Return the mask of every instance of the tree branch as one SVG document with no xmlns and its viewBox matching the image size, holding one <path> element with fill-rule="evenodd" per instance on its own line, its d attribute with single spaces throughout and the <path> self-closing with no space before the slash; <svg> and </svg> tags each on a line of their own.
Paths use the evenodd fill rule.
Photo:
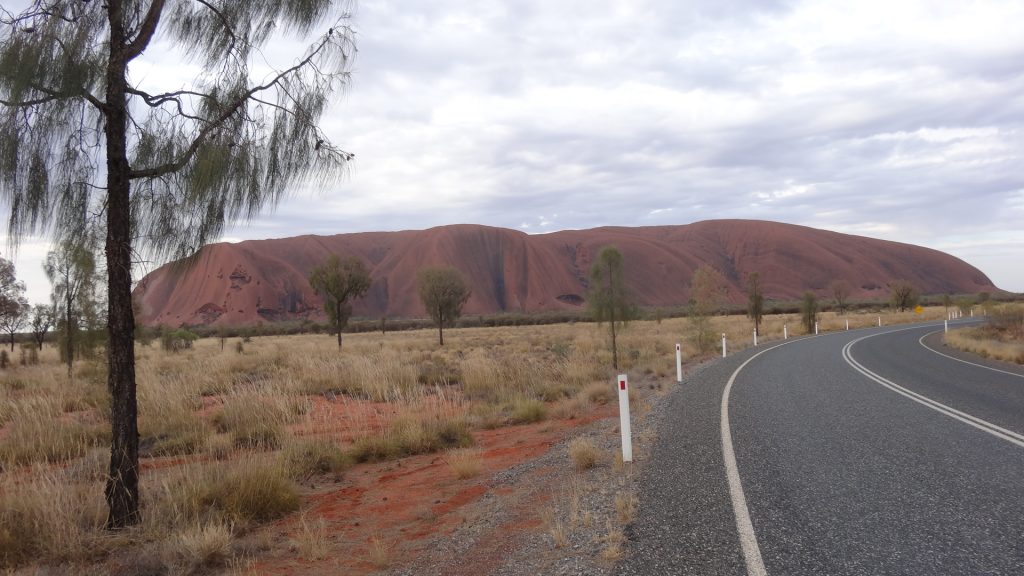
<svg viewBox="0 0 1024 576">
<path fill-rule="evenodd" d="M 330 40 L 329 36 L 324 38 L 320 45 L 305 58 L 293 66 L 281 72 L 266 84 L 252 87 L 240 96 L 225 109 L 222 113 L 203 128 L 192 142 L 188 149 L 176 160 L 154 167 L 143 169 L 134 169 L 129 172 L 129 179 L 135 179 L 153 177 L 174 172 L 185 166 L 195 155 L 206 138 L 211 132 L 218 128 L 241 108 L 253 95 L 271 88 L 278 84 L 287 76 L 294 73 L 309 64 L 324 48 Z"/>
<path fill-rule="evenodd" d="M 227 51 L 229 54 L 233 50 L 237 40 L 237 35 L 236 35 L 229 19 L 220 11 L 208 2 L 205 0 L 195 0 L 200 4 L 204 6 L 214 13 L 222 23 L 225 31 L 231 39 Z"/>
<path fill-rule="evenodd" d="M 148 10 L 143 22 L 135 39 L 125 46 L 125 63 L 129 62 L 141 54 L 148 46 L 156 30 L 166 0 L 153 0 Z"/>
</svg>

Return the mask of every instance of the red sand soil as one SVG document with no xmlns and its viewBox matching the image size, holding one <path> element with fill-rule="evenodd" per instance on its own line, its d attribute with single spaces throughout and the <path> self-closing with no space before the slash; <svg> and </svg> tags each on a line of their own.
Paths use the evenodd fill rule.
<svg viewBox="0 0 1024 576">
<path fill-rule="evenodd" d="M 489 488 L 490 478 L 496 473 L 542 455 L 568 435 L 575 427 L 614 415 L 614 407 L 609 404 L 570 420 L 551 420 L 539 423 L 474 432 L 475 448 L 480 454 L 482 472 L 474 478 L 459 479 L 446 462 L 443 454 L 428 454 L 390 462 L 359 465 L 346 472 L 341 480 L 308 488 L 304 513 L 308 523 L 321 518 L 326 522 L 330 550 L 326 559 L 319 561 L 299 559 L 289 543 L 301 529 L 300 515 L 296 514 L 260 531 L 274 543 L 266 556 L 258 558 L 257 567 L 262 573 L 290 575 L 368 574 L 381 569 L 372 556 L 374 548 L 386 551 L 387 561 L 393 565 L 412 562 L 429 547 L 435 538 L 447 535 L 469 519 L 469 508 L 491 489 L 499 496 L 508 496 L 511 488 Z M 541 530 L 540 522 L 536 515 L 538 499 L 546 496 L 532 494 L 529 510 L 513 510 L 513 520 L 502 524 L 492 538 L 481 538 L 482 544 L 470 551 L 471 558 L 460 559 L 470 574 L 482 574 L 501 559 L 500 547 L 513 540 L 518 532 Z"/>
<path fill-rule="evenodd" d="M 419 231 L 387 232 L 310 236 L 205 246 L 190 268 L 162 266 L 142 279 L 134 293 L 142 308 L 138 317 L 144 324 L 240 326 L 282 320 L 324 320 L 321 300 L 307 283 L 308 271 L 331 254 L 359 257 L 369 265 L 373 282 L 367 295 L 354 303 L 354 316 L 425 317 L 416 287 L 416 271 L 425 266 L 453 266 L 463 274 L 473 293 L 464 310 L 467 315 L 578 309 L 584 303 L 585 281 L 593 258 L 602 247 L 614 244 L 624 255 L 630 288 L 640 306 L 668 306 L 686 304 L 691 274 L 704 263 L 724 274 L 731 301 L 743 302 L 748 274 L 759 271 L 765 295 L 774 299 L 797 299 L 807 290 L 824 291 L 832 280 L 846 280 L 852 288 L 850 298 L 886 298 L 888 282 L 899 279 L 910 281 L 924 294 L 994 292 L 999 291 L 981 271 L 948 254 L 916 246 L 772 222 L 744 220 L 715 220 L 680 226 L 578 230 L 531 236 L 514 230 L 472 225 L 445 226 Z"/>
</svg>

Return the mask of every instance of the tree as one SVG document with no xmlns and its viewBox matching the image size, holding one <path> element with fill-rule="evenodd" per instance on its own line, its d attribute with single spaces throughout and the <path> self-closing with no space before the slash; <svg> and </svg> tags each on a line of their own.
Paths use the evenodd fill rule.
<svg viewBox="0 0 1024 576">
<path fill-rule="evenodd" d="M 951 295 L 947 293 L 942 295 L 942 303 L 944 307 L 947 318 L 949 314 L 949 309 L 953 304 L 953 300 Z"/>
<path fill-rule="evenodd" d="M 707 265 L 701 265 L 694 273 L 691 279 L 689 309 L 689 319 L 694 331 L 694 339 L 697 349 L 702 353 L 707 352 L 716 340 L 710 326 L 710 316 L 718 311 L 724 301 L 726 292 L 725 281 L 721 274 L 716 270 Z"/>
<path fill-rule="evenodd" d="M 365 295 L 371 284 L 370 271 L 363 261 L 354 256 L 343 259 L 333 253 L 321 264 L 313 268 L 309 274 L 309 281 L 315 292 L 323 298 L 325 312 L 337 336 L 338 348 L 342 348 L 342 332 L 346 325 L 351 314 L 351 300 Z"/>
<path fill-rule="evenodd" d="M 852 288 L 849 282 L 843 279 L 838 279 L 830 282 L 829 289 L 833 297 L 835 307 L 839 314 L 843 314 L 846 312 L 849 297 L 852 291 Z"/>
<path fill-rule="evenodd" d="M 90 241 L 74 241 L 66 239 L 57 244 L 57 248 L 49 252 L 43 268 L 52 286 L 53 313 L 59 318 L 58 328 L 61 333 L 61 355 L 67 365 L 68 379 L 72 378 L 77 336 L 80 331 L 85 311 L 95 307 L 90 298 L 99 280 L 96 274 L 96 262 Z"/>
<path fill-rule="evenodd" d="M 763 317 L 764 307 L 764 299 L 763 292 L 758 272 L 752 272 L 748 279 L 748 317 L 754 321 L 755 325 L 755 332 L 760 336 L 759 326 Z"/>
<path fill-rule="evenodd" d="M 0 13 L 0 193 L 10 208 L 9 235 L 13 240 L 50 231 L 57 240 L 80 234 L 83 222 L 103 225 L 107 278 L 108 387 L 111 394 L 111 460 L 105 493 L 109 509 L 106 527 L 117 529 L 139 522 L 137 413 L 131 280 L 133 257 L 141 249 L 155 258 L 190 256 L 234 221 L 254 217 L 266 206 L 276 204 L 292 186 L 314 175 L 321 186 L 341 174 L 352 156 L 331 144 L 317 125 L 333 93 L 345 85 L 354 49 L 346 12 L 335 17 L 331 0 L 169 0 L 34 0 L 22 14 Z M 195 81 L 167 93 L 153 90 L 128 70 L 153 44 L 179 48 L 196 71 Z M 321 24 L 325 31 L 298 60 L 275 71 L 262 50 L 270 39 L 286 34 L 304 37 Z"/>
<path fill-rule="evenodd" d="M 462 308 L 471 296 L 471 292 L 460 273 L 452 268 L 425 268 L 418 272 L 417 282 L 420 298 L 433 322 L 437 325 L 439 333 L 439 345 L 444 345 L 443 334 L 443 327 L 454 325 L 454 321 L 461 315 Z"/>
<path fill-rule="evenodd" d="M 805 329 L 806 333 L 810 334 L 815 331 L 815 327 L 818 321 L 818 304 L 816 295 L 812 292 L 808 291 L 803 295 L 801 305 L 802 323 Z"/>
<path fill-rule="evenodd" d="M 892 306 L 900 312 L 914 308 L 918 303 L 920 295 L 916 287 L 908 281 L 904 280 L 895 280 L 889 284 L 891 302 Z"/>
<path fill-rule="evenodd" d="M 32 309 L 31 327 L 33 339 L 41 351 L 48 331 L 53 326 L 54 320 L 53 308 L 51 306 L 42 304 L 36 304 Z"/>
<path fill-rule="evenodd" d="M 608 322 L 610 328 L 613 368 L 618 371 L 616 324 L 624 326 L 634 316 L 636 311 L 625 285 L 624 262 L 622 254 L 614 247 L 605 247 L 599 253 L 590 270 L 590 282 L 587 299 L 588 309 L 598 323 Z"/>
<path fill-rule="evenodd" d="M 4 258 L 0 258 L 0 330 L 9 334 L 11 351 L 14 351 L 14 336 L 27 320 L 30 307 L 24 294 L 26 289 L 25 284 L 17 279 L 14 264 Z"/>
</svg>

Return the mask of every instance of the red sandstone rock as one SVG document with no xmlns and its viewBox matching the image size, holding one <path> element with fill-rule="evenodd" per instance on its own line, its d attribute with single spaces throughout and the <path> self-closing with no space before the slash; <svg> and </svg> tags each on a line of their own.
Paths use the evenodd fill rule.
<svg viewBox="0 0 1024 576">
<path fill-rule="evenodd" d="M 641 306 L 678 306 L 688 302 L 690 276 L 704 262 L 719 270 L 730 284 L 729 295 L 734 302 L 743 302 L 747 274 L 759 271 L 767 298 L 796 300 L 808 289 L 827 299 L 829 282 L 845 278 L 853 288 L 852 298 L 886 298 L 888 281 L 905 278 L 926 294 L 997 292 L 985 273 L 948 254 L 922 247 L 766 221 L 716 220 L 687 225 L 633 228 L 611 227 L 536 235 L 505 229 L 474 225 L 450 225 L 419 231 L 359 233 L 213 244 L 202 249 L 190 266 L 166 265 L 145 276 L 134 292 L 140 305 L 139 321 L 147 325 L 207 324 L 233 326 L 307 318 L 322 322 L 321 302 L 307 283 L 308 271 L 332 253 L 362 257 L 372 270 L 373 284 L 367 295 L 354 304 L 354 316 L 425 317 L 416 288 L 416 271 L 425 266 L 452 266 L 464 273 L 473 293 L 463 312 L 467 314 L 546 311 L 579 308 L 585 300 L 587 274 L 593 257 L 603 246 L 614 245 L 624 254 L 630 287 Z"/>
</svg>

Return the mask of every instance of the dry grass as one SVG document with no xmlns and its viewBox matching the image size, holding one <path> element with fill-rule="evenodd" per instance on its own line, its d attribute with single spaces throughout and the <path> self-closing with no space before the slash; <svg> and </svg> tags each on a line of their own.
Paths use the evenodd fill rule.
<svg viewBox="0 0 1024 576">
<path fill-rule="evenodd" d="M 483 459 L 479 450 L 467 449 L 449 450 L 445 457 L 445 462 L 459 479 L 468 479 L 478 476 L 483 470 Z"/>
<path fill-rule="evenodd" d="M 299 527 L 294 536 L 292 542 L 293 548 L 301 558 L 309 560 L 321 560 L 327 557 L 329 553 L 329 536 L 326 521 L 321 517 L 311 521 L 303 514 L 299 521 Z"/>
<path fill-rule="evenodd" d="M 622 558 L 624 554 L 623 547 L 625 543 L 625 536 L 623 530 L 617 526 L 609 519 L 606 524 L 606 533 L 602 540 L 604 547 L 601 553 L 602 558 L 610 562 L 614 562 Z"/>
<path fill-rule="evenodd" d="M 369 559 L 372 564 L 379 569 L 384 569 L 390 566 L 393 562 L 393 558 L 390 549 L 384 540 L 378 536 L 372 536 L 368 544 Z"/>
<path fill-rule="evenodd" d="M 574 438 L 569 444 L 568 449 L 570 458 L 576 470 L 581 471 L 593 468 L 598 462 L 600 458 L 599 451 L 590 439 L 585 437 Z"/>
<path fill-rule="evenodd" d="M 988 358 L 1024 365 L 1024 305 L 1016 304 L 1003 304 L 994 306 L 986 324 L 980 327 L 958 329 L 945 333 L 944 340 L 947 345 Z"/>
<path fill-rule="evenodd" d="M 345 349 L 339 352 L 332 337 L 310 335 L 253 338 L 239 353 L 211 338 L 197 341 L 193 349 L 174 355 L 153 347 L 137 347 L 140 439 L 144 463 L 172 455 L 143 471 L 143 525 L 132 532 L 132 543 L 175 548 L 170 564 L 194 567 L 223 561 L 218 550 L 227 535 L 297 512 L 300 502 L 296 482 L 317 474 L 341 474 L 354 461 L 380 460 L 443 450 L 457 476 L 476 474 L 475 452 L 460 450 L 473 444 L 473 430 L 540 422 L 549 417 L 572 418 L 587 411 L 588 405 L 615 402 L 607 326 L 578 323 L 549 326 L 455 329 L 446 332 L 447 346 L 438 347 L 432 330 L 346 335 Z M 67 561 L 86 570 L 110 548 L 126 544 L 104 535 L 102 488 L 106 471 L 109 407 L 105 366 L 95 361 L 77 363 L 70 382 L 52 346 L 41 350 L 39 365 L 10 366 L 0 377 L 0 569 Z M 620 372 L 663 379 L 675 375 L 674 344 L 681 341 L 686 362 L 696 357 L 686 318 L 634 322 L 620 334 Z M 326 396 L 333 407 L 354 405 L 352 427 L 366 433 L 352 442 L 317 436 L 324 425 L 314 408 Z M 741 316 L 710 319 L 715 334 L 726 333 L 731 352 L 750 345 L 751 322 Z M 799 318 L 792 315 L 766 318 L 761 342 L 780 339 L 784 322 L 795 335 Z M 882 314 L 884 323 L 945 317 L 940 307 L 921 316 Z M 876 325 L 876 314 L 850 314 L 851 328 Z M 845 328 L 845 319 L 823 314 L 822 330 Z M 570 524 L 594 522 L 585 511 L 570 512 Z M 391 565 L 386 546 L 379 542 L 379 566 Z M 379 417 L 365 420 L 368 405 Z"/>
<path fill-rule="evenodd" d="M 197 573 L 201 570 L 223 566 L 227 563 L 230 555 L 233 538 L 231 527 L 221 522 L 213 522 L 207 524 L 186 528 L 169 541 L 167 553 L 170 558 L 168 563 L 175 567 L 180 573 L 189 574 Z"/>
<path fill-rule="evenodd" d="M 625 525 L 630 523 L 634 520 L 637 504 L 637 500 L 635 495 L 631 494 L 616 494 L 615 500 L 616 517 L 619 523 Z"/>
</svg>

